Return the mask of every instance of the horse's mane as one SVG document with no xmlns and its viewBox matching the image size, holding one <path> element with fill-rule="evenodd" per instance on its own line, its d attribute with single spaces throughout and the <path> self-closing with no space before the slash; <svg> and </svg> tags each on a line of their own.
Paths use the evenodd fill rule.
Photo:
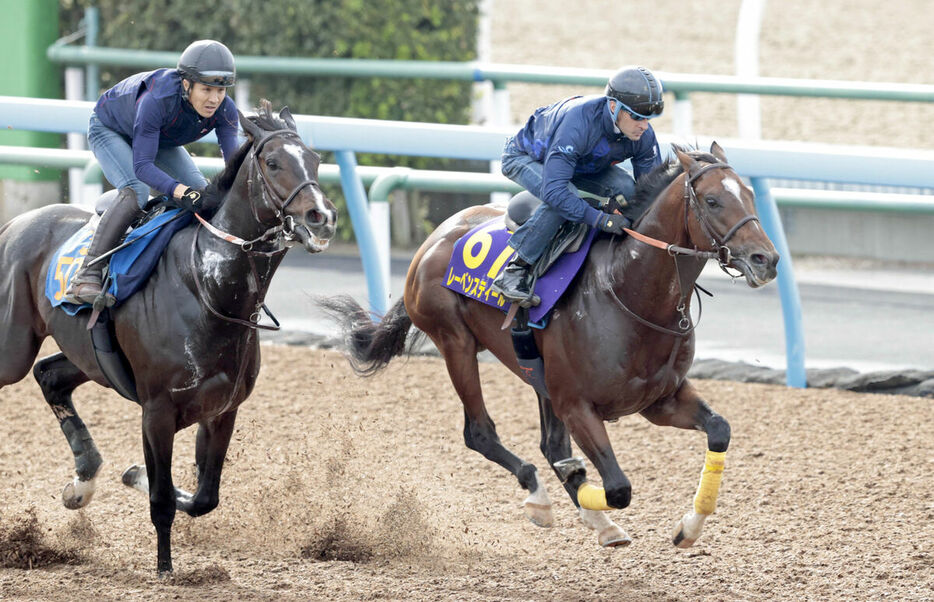
<svg viewBox="0 0 934 602">
<path fill-rule="evenodd" d="M 629 200 L 629 204 L 632 208 L 632 213 L 641 217 L 660 195 L 663 190 L 682 173 L 683 169 L 675 154 L 672 152 L 667 162 L 663 162 L 638 180 L 633 198 Z M 671 149 L 676 149 L 689 155 L 696 160 L 711 163 L 719 163 L 718 159 L 711 154 L 694 148 L 673 144 Z"/>
<path fill-rule="evenodd" d="M 252 146 L 253 140 L 249 139 L 239 147 L 223 170 L 214 176 L 209 183 L 202 200 L 202 214 L 206 217 L 212 216 L 220 206 L 231 188 L 244 161 Z M 265 131 L 272 131 L 280 129 L 288 129 L 287 124 L 273 115 L 270 102 L 265 99 L 261 99 L 260 106 L 255 109 L 255 113 L 245 117 Z"/>
</svg>

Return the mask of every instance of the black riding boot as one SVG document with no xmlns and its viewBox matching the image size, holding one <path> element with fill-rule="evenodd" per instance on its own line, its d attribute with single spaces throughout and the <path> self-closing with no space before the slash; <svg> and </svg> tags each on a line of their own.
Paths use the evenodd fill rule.
<svg viewBox="0 0 934 602">
<path fill-rule="evenodd" d="M 89 303 L 93 304 L 102 291 L 102 273 L 105 262 L 100 262 L 92 266 L 87 265 L 94 259 L 116 246 L 129 226 L 142 212 L 139 208 L 135 191 L 130 188 L 123 188 L 113 205 L 104 212 L 96 229 L 81 267 L 72 280 L 63 300 L 68 303 L 78 304 Z M 114 300 L 108 297 L 107 306 L 113 305 Z"/>
<path fill-rule="evenodd" d="M 537 306 L 540 302 L 540 297 L 532 293 L 532 280 L 531 265 L 517 256 L 515 256 L 491 284 L 491 288 L 508 301 L 524 307 Z"/>
</svg>

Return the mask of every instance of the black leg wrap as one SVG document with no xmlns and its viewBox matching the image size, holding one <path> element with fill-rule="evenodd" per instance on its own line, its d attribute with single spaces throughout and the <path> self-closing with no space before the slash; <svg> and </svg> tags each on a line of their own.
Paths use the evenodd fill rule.
<svg viewBox="0 0 934 602">
<path fill-rule="evenodd" d="M 88 481 L 96 475 L 102 464 L 102 459 L 89 432 L 81 419 L 75 416 L 63 419 L 60 424 L 74 456 L 76 474 L 81 481 Z"/>
<path fill-rule="evenodd" d="M 544 365 L 530 328 L 526 326 L 520 326 L 511 329 L 512 341 L 517 357 L 519 366 L 524 378 L 536 391 L 540 395 L 546 398 L 550 398 L 545 384 Z"/>
<path fill-rule="evenodd" d="M 531 464 L 526 463 L 521 466 L 518 472 L 517 477 L 521 487 L 531 493 L 535 492 L 537 488 L 537 483 L 536 474 L 537 470 L 535 466 Z"/>
</svg>

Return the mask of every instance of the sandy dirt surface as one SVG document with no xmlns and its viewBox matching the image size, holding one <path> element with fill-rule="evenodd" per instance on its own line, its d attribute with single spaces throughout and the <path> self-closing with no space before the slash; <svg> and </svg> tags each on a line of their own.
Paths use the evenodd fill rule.
<svg viewBox="0 0 934 602">
<path fill-rule="evenodd" d="M 506 446 L 538 466 L 555 504 L 556 526 L 538 529 L 522 513 L 523 492 L 510 474 L 463 446 L 462 409 L 437 357 L 397 361 L 376 378 L 360 381 L 337 352 L 264 345 L 263 369 L 254 395 L 242 406 L 223 478 L 219 508 L 197 520 L 179 513 L 173 530 L 176 575 L 163 581 L 155 578 L 155 536 L 144 495 L 120 485 L 121 470 L 142 459 L 139 409 L 110 391 L 89 383 L 78 389 L 75 402 L 106 460 L 97 494 L 86 510 L 68 511 L 61 505 L 60 490 L 73 474 L 69 448 L 31 377 L 0 391 L 0 472 L 4 485 L 0 502 L 0 599 L 94 600 L 674 600 L 697 599 L 929 600 L 934 598 L 934 441 L 930 436 L 934 406 L 924 399 L 705 381 L 698 388 L 732 424 L 733 438 L 718 507 L 694 549 L 677 550 L 669 542 L 669 529 L 690 506 L 703 461 L 703 434 L 660 428 L 632 416 L 608 426 L 619 462 L 633 482 L 633 504 L 611 515 L 634 539 L 628 548 L 600 549 L 594 532 L 585 529 L 538 450 L 538 420 L 532 391 L 497 363 L 481 365 L 488 406 Z M 174 467 L 176 485 L 192 488 L 194 428 L 177 435 Z M 29 561 L 42 565 L 31 570 L 8 566 Z"/>
<path fill-rule="evenodd" d="M 491 62 L 611 69 L 627 64 L 641 64 L 662 72 L 735 75 L 734 47 L 740 0 L 697 2 L 670 0 L 636 3 L 601 0 L 570 3 L 564 0 L 493 0 Z M 762 23 L 759 72 L 761 76 L 859 81 L 934 84 L 930 6 L 928 0 L 908 0 L 883 4 L 870 0 L 833 1 L 817 3 L 804 0 L 768 0 Z M 763 139 L 933 149 L 934 103 L 862 101 L 771 96 L 761 98 Z M 737 137 L 735 95 L 723 94 L 692 94 L 695 134 L 719 137 Z M 597 93 L 601 90 L 510 83 L 512 121 L 521 124 L 536 107 L 568 95 Z M 660 132 L 672 132 L 671 111 L 653 123 Z"/>
</svg>

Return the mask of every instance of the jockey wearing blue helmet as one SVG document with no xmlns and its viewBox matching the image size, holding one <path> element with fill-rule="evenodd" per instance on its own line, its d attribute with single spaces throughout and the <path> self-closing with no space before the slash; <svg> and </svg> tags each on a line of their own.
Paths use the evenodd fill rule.
<svg viewBox="0 0 934 602">
<path fill-rule="evenodd" d="M 74 304 L 91 303 L 101 294 L 102 264 L 86 265 L 116 245 L 126 228 L 137 218 L 148 201 L 151 188 L 171 198 L 181 207 L 195 211 L 207 182 L 183 146 L 215 131 L 225 160 L 229 161 L 237 151 L 239 122 L 236 106 L 225 93 L 236 81 L 234 57 L 225 45 L 213 40 L 200 40 L 189 45 L 181 55 L 176 68 L 165 68 L 133 75 L 104 92 L 94 107 L 88 128 L 88 142 L 108 181 L 120 191 L 117 201 L 103 214 L 88 249 L 84 264 L 65 293 L 65 301 Z"/>
<path fill-rule="evenodd" d="M 636 180 L 662 162 L 655 134 L 648 120 L 661 115 L 664 108 L 661 83 L 649 69 L 634 66 L 621 68 L 609 78 L 603 95 L 572 97 L 536 110 L 518 133 L 507 141 L 502 158 L 502 173 L 543 201 L 528 220 L 512 234 L 509 245 L 518 252 L 490 287 L 508 301 L 525 306 L 538 304 L 532 292 L 532 266 L 543 254 L 563 223 L 567 221 L 587 224 L 608 233 L 622 235 L 636 215 L 625 215 L 627 208 L 624 199 L 632 198 Z M 600 211 L 579 196 L 580 189 L 605 199 Z M 616 164 L 631 159 L 633 175 Z"/>
</svg>

